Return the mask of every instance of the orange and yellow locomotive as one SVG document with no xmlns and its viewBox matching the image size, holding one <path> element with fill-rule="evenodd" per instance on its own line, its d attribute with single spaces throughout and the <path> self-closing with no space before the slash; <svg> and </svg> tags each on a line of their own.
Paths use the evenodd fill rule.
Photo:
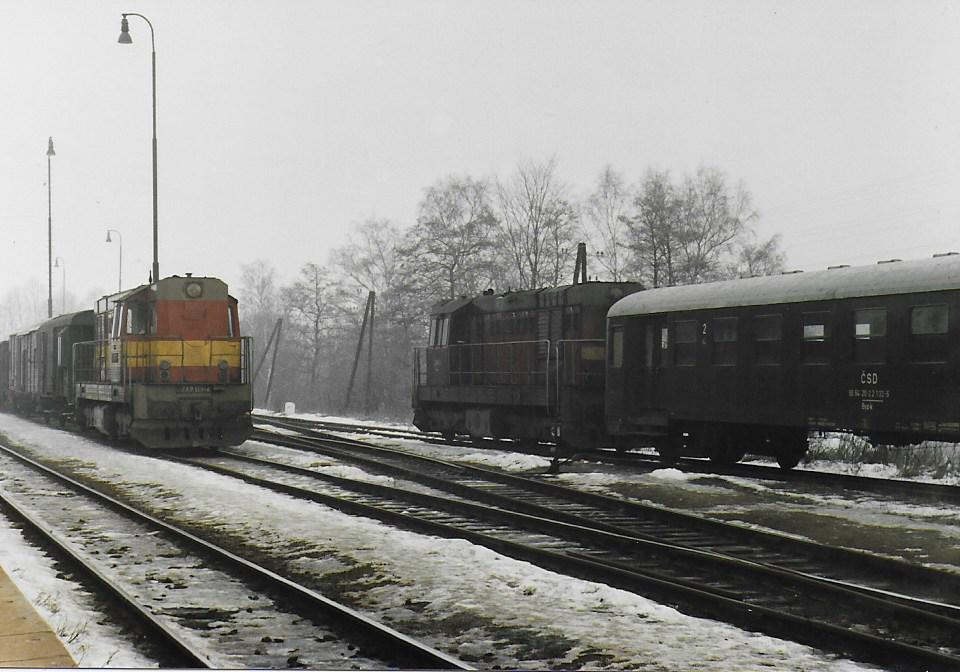
<svg viewBox="0 0 960 672">
<path fill-rule="evenodd" d="M 148 448 L 210 447 L 241 444 L 251 433 L 252 390 L 250 382 L 251 339 L 240 336 L 236 298 L 231 297 L 223 280 L 188 276 L 174 276 L 100 299 L 95 310 L 93 340 L 73 344 L 73 401 L 76 421 L 112 437 L 129 437 Z"/>
</svg>

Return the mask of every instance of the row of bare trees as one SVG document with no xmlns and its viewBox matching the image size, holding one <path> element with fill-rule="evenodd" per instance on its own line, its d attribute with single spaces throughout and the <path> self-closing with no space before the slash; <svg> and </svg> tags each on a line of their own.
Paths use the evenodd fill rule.
<svg viewBox="0 0 960 672">
<path fill-rule="evenodd" d="M 613 167 L 604 168 L 590 193 L 579 199 L 559 177 L 556 159 L 519 162 L 514 174 L 506 180 L 486 180 L 465 176 L 445 177 L 424 190 L 416 223 L 404 229 L 391 220 L 371 218 L 354 229 L 346 245 L 332 252 L 325 266 L 308 262 L 288 285 L 281 285 L 275 268 L 264 260 L 245 265 L 238 291 L 246 331 L 263 350 L 280 319 L 283 326 L 269 401 L 266 397 L 271 358 L 262 369 L 256 384 L 257 405 L 279 407 L 283 401 L 295 401 L 302 409 L 343 412 L 368 292 L 376 292 L 374 347 L 361 350 L 372 354 L 369 377 L 364 355 L 354 409 L 405 418 L 409 410 L 411 348 L 424 341 L 429 307 L 438 301 L 480 293 L 489 287 L 501 291 L 570 283 L 577 241 L 586 240 L 595 252 L 591 276 L 603 280 L 639 280 L 650 288 L 780 271 L 784 262 L 777 238 L 757 242 L 752 227 L 758 216 L 745 185 L 731 185 L 722 170 L 705 167 L 677 182 L 666 172 L 651 171 L 632 187 Z"/>
</svg>

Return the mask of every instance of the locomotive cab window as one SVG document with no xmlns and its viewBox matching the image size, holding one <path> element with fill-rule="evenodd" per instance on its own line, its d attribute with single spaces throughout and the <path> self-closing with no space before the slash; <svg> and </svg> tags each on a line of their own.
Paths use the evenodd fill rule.
<svg viewBox="0 0 960 672">
<path fill-rule="evenodd" d="M 829 312 L 817 312 L 815 313 L 803 313 L 802 318 L 802 336 L 803 364 L 828 364 L 830 360 L 831 324 Z"/>
<path fill-rule="evenodd" d="M 780 365 L 781 357 L 782 327 L 782 315 L 778 314 L 759 315 L 754 318 L 755 350 L 755 363 L 763 365 Z"/>
<path fill-rule="evenodd" d="M 854 310 L 854 361 L 858 363 L 884 363 L 886 359 L 886 310 L 881 308 Z"/>
<path fill-rule="evenodd" d="M 116 339 L 120 338 L 123 312 L 123 307 L 121 303 L 116 303 L 112 315 L 112 322 L 111 333 L 113 338 Z"/>
<path fill-rule="evenodd" d="M 948 358 L 948 309 L 946 305 L 914 306 L 910 311 L 910 356 L 912 362 L 945 362 Z"/>
<path fill-rule="evenodd" d="M 126 304 L 126 333 L 136 335 L 141 334 L 146 334 L 150 332 L 150 317 L 152 313 L 151 306 L 143 302 L 131 301 Z"/>
<path fill-rule="evenodd" d="M 448 319 L 445 315 L 441 317 L 437 317 L 431 320 L 430 329 L 429 342 L 431 346 L 438 346 L 447 345 L 449 335 L 448 331 L 449 327 Z"/>
<path fill-rule="evenodd" d="M 738 322 L 736 317 L 728 317 L 726 318 L 715 318 L 711 321 L 712 343 L 712 364 L 720 366 L 735 366 L 737 362 L 737 330 Z"/>
<path fill-rule="evenodd" d="M 677 366 L 692 366 L 696 364 L 697 330 L 697 321 L 679 321 L 674 324 L 675 335 L 674 344 L 674 361 Z"/>
</svg>

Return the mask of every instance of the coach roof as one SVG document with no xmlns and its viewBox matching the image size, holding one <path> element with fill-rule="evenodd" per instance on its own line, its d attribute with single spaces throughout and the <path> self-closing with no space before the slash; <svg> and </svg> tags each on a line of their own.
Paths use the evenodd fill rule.
<svg viewBox="0 0 960 672">
<path fill-rule="evenodd" d="M 820 271 L 791 273 L 702 284 L 651 289 L 626 296 L 611 307 L 607 316 L 614 317 L 704 309 L 791 303 L 960 289 L 960 255 L 946 255 L 924 260 L 883 262 L 869 266 L 841 267 Z"/>
</svg>

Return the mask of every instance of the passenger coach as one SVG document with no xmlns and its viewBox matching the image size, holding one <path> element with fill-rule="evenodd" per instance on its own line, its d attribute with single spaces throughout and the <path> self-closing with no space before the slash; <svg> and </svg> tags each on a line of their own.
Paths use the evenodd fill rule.
<svg viewBox="0 0 960 672">
<path fill-rule="evenodd" d="M 927 260 L 882 262 L 874 266 L 851 267 L 650 290 L 629 295 L 612 306 L 608 314 L 606 400 L 606 429 L 622 445 L 654 445 L 664 457 L 700 456 L 733 463 L 748 453 L 774 456 L 784 468 L 794 467 L 806 451 L 808 430 L 850 431 L 878 443 L 905 445 L 929 439 L 960 442 L 960 257 L 950 253 Z"/>
</svg>

